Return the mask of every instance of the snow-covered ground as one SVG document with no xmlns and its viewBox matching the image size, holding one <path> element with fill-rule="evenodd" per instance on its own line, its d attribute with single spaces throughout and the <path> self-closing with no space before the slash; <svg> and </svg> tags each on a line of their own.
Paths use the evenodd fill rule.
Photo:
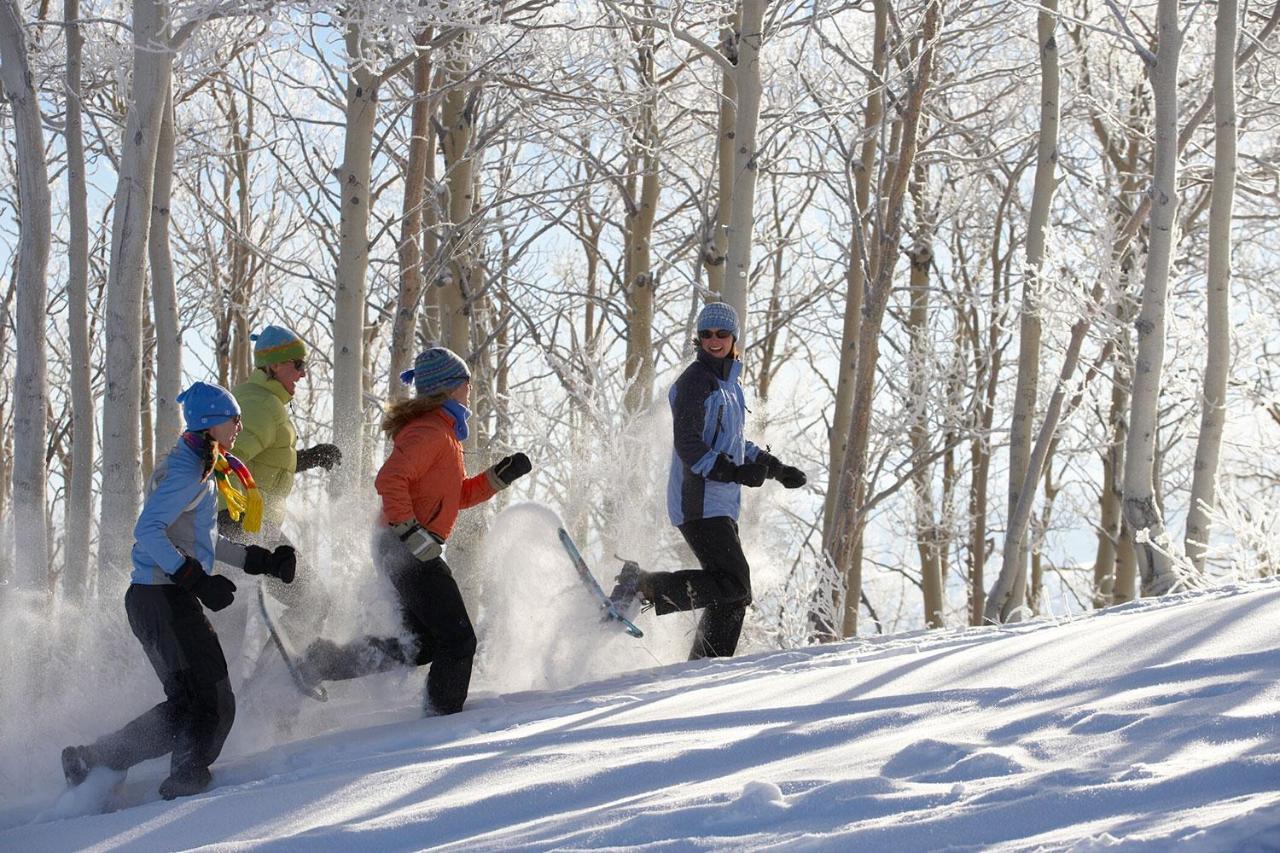
<svg viewBox="0 0 1280 853">
<path fill-rule="evenodd" d="M 157 761 L 132 770 L 113 813 L 71 816 L 112 781 L 94 776 L 79 791 L 57 796 L 45 778 L 32 785 L 42 791 L 0 807 L 0 850 L 223 849 L 367 850 L 549 848 L 912 850 L 1143 850 L 1268 851 L 1280 849 L 1280 630 L 1280 583 L 1266 582 L 1130 605 L 1071 620 L 912 635 L 639 670 L 567 689 L 475 695 L 464 712 L 449 718 L 417 719 L 416 677 L 338 694 L 329 732 L 221 760 L 215 767 L 215 789 L 167 804 L 153 793 L 166 768 Z M 643 642 L 619 636 L 605 644 L 640 647 Z"/>
</svg>

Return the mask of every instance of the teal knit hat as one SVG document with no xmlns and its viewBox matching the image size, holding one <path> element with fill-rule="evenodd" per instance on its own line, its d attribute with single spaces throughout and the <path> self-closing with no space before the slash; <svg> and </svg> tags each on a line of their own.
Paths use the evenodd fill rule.
<svg viewBox="0 0 1280 853">
<path fill-rule="evenodd" d="M 259 368 L 307 357 L 306 346 L 297 334 L 287 327 L 274 325 L 269 325 L 250 338 L 254 341 L 254 365 Z"/>
</svg>

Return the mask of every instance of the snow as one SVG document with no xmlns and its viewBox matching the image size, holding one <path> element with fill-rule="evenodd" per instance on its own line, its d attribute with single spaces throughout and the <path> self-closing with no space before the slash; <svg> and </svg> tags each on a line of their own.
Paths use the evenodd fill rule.
<svg viewBox="0 0 1280 853">
<path fill-rule="evenodd" d="M 582 658 L 631 659 L 631 671 L 570 686 L 517 692 L 474 691 L 465 711 L 452 717 L 419 718 L 420 672 L 339 684 L 327 706 L 294 697 L 312 730 L 270 746 L 242 739 L 214 765 L 215 787 L 200 795 L 165 803 L 154 793 L 166 766 L 153 761 L 133 769 L 126 780 L 99 770 L 79 789 L 63 793 L 55 747 L 21 793 L 0 806 L 0 850 L 324 850 L 649 849 L 924 850 L 1267 851 L 1280 849 L 1280 648 L 1280 582 L 1265 581 L 1135 603 L 1080 617 L 987 628 L 926 632 L 717 660 L 653 666 L 642 639 L 588 631 L 579 637 Z M 647 630 L 662 622 L 648 612 L 639 623 Z M 89 814 L 109 800 L 117 811 Z"/>
</svg>

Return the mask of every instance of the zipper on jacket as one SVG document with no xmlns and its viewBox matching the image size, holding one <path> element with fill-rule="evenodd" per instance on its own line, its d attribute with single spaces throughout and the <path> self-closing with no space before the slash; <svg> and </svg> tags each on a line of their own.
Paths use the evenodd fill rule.
<svg viewBox="0 0 1280 853">
<path fill-rule="evenodd" d="M 722 405 L 717 408 L 717 417 L 716 424 L 710 444 L 711 448 L 714 452 L 716 441 L 718 438 L 722 425 L 724 406 Z"/>
</svg>

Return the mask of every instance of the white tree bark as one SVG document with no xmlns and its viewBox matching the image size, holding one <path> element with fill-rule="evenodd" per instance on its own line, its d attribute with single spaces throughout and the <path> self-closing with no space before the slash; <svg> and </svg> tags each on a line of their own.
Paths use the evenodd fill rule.
<svg viewBox="0 0 1280 853">
<path fill-rule="evenodd" d="M 441 107 L 441 148 L 443 155 L 447 193 L 446 264 L 444 278 L 438 283 L 439 327 L 442 343 L 465 359 L 470 359 L 472 352 L 470 313 L 477 285 L 475 263 L 473 210 L 475 201 L 474 160 L 471 148 L 479 89 L 476 83 L 469 81 L 470 71 L 469 55 L 473 38 L 463 37 L 450 45 L 445 67 L 446 92 Z"/>
<path fill-rule="evenodd" d="M 734 142 L 737 94 L 733 74 L 726 68 L 721 75 L 721 87 L 717 131 L 717 186 L 716 207 L 708 226 L 710 230 L 706 237 L 703 249 L 703 264 L 707 279 L 707 286 L 710 293 L 720 294 L 724 290 L 727 235 L 733 188 Z M 721 31 L 720 51 L 729 63 L 737 64 L 740 26 L 740 14 L 733 14 L 724 24 Z"/>
<path fill-rule="evenodd" d="M 151 219 L 148 247 L 156 342 L 155 359 L 156 363 L 154 437 L 155 452 L 161 455 L 182 431 L 181 409 L 175 399 L 182 391 L 182 344 L 169 235 L 170 209 L 175 151 L 175 134 L 171 84 L 166 97 L 157 149 Z"/>
<path fill-rule="evenodd" d="M 142 344 L 142 312 L 156 151 L 172 67 L 172 50 L 168 44 L 169 12 L 166 0 L 135 0 L 132 21 L 134 56 L 129 108 L 119 156 L 119 172 L 113 210 L 110 263 L 106 299 L 106 387 L 103 405 L 103 489 L 101 513 L 99 563 L 103 572 L 128 573 L 132 529 L 137 515 L 142 483 L 139 475 Z"/>
<path fill-rule="evenodd" d="M 18 182 L 19 230 L 15 320 L 17 357 L 15 375 L 13 504 L 17 582 L 26 589 L 44 588 L 49 581 L 49 548 L 46 515 L 46 417 L 47 401 L 45 335 L 47 290 L 46 274 L 51 240 L 51 206 L 40 109 L 31 69 L 21 13 L 16 0 L 0 2 L 0 82 L 13 113 Z"/>
<path fill-rule="evenodd" d="M 659 89 L 654 62 L 654 28 L 647 26 L 642 28 L 635 46 L 640 84 L 648 93 L 641 107 L 635 138 L 638 144 L 630 159 L 639 163 L 638 191 L 635 178 L 626 181 L 629 191 L 624 237 L 625 245 L 624 271 L 627 305 L 627 345 L 624 371 L 628 384 L 624 401 L 627 411 L 639 413 L 651 400 L 654 377 L 654 357 L 652 339 L 655 292 L 651 245 L 660 189 L 659 170 L 660 139 L 656 122 Z"/>
<path fill-rule="evenodd" d="M 1169 546 L 1155 492 L 1155 448 L 1165 342 L 1165 307 L 1178 203 L 1177 189 L 1178 157 L 1178 67 L 1182 35 L 1179 26 L 1177 0 L 1159 0 L 1157 15 L 1157 53 L 1149 68 L 1154 104 L 1155 153 L 1150 197 L 1149 248 L 1138 321 L 1129 433 L 1126 447 L 1123 492 L 1125 518 L 1135 538 L 1135 552 L 1143 595 L 1163 595 L 1177 581 L 1170 558 L 1164 552 Z"/>
<path fill-rule="evenodd" d="M 1215 33 L 1214 76 L 1213 88 L 1215 129 L 1214 169 L 1211 196 L 1207 274 L 1206 338 L 1208 350 L 1203 382 L 1202 410 L 1185 538 L 1186 552 L 1196 570 L 1203 571 L 1210 532 L 1209 514 L 1216 502 L 1216 483 L 1225 417 L 1226 392 L 1232 341 L 1230 321 L 1231 249 L 1231 227 L 1237 166 L 1237 136 L 1234 53 L 1237 36 L 1238 0 L 1219 0 Z"/>
<path fill-rule="evenodd" d="M 867 244 L 866 229 L 872 177 L 875 173 L 878 136 L 875 132 L 883 118 L 883 82 L 887 60 L 888 0 L 875 0 L 873 62 L 864 114 L 864 140 L 858 162 L 854 166 L 854 206 L 849 244 L 849 259 L 845 282 L 845 304 L 840 363 L 829 447 L 829 470 L 834 473 L 842 470 L 853 413 L 853 399 L 857 361 L 857 342 L 868 260 L 863 249 Z M 837 489 L 829 486 L 824 507 L 824 549 L 830 554 Z"/>
<path fill-rule="evenodd" d="M 1056 183 L 1055 171 L 1058 154 L 1058 134 L 1060 115 L 1060 71 L 1056 42 L 1057 0 L 1046 0 L 1040 6 L 1037 19 L 1038 40 L 1040 49 L 1041 85 L 1040 119 L 1036 170 L 1026 240 L 1026 256 L 1020 324 L 1018 368 L 1010 430 L 1008 512 L 1011 518 L 1021 499 L 1022 484 L 1031 482 L 1033 490 L 1039 479 L 1027 478 L 1039 388 L 1042 324 L 1040 302 L 1042 283 L 1041 277 L 1050 210 Z M 1017 614 L 1025 601 L 1026 583 L 1026 539 L 1020 535 L 1006 538 L 1004 550 L 1013 552 L 1015 560 L 1005 559 L 1003 565 L 1016 572 L 1010 591 L 1010 599 L 1003 608 L 1006 613 Z"/>
<path fill-rule="evenodd" d="M 748 324 L 747 307 L 754 221 L 755 192 L 758 174 L 757 156 L 759 111 L 762 92 L 759 56 L 762 45 L 766 0 L 742 0 L 741 23 L 737 62 L 734 66 L 734 87 L 737 93 L 734 132 L 735 151 L 732 199 L 728 232 L 723 299 L 737 311 L 740 329 L 739 340 L 745 339 L 745 330 Z"/>
<path fill-rule="evenodd" d="M 430 30 L 426 30 L 415 40 L 418 53 L 414 63 L 413 82 L 414 101 L 411 111 L 411 133 L 405 177 L 402 226 L 398 247 L 400 283 L 395 314 L 392 325 L 388 399 L 404 399 L 412 392 L 399 378 L 399 374 L 413 365 L 417 313 L 424 288 L 422 270 L 423 211 L 429 166 L 435 156 L 431 104 L 428 98 L 431 78 L 431 61 L 426 46 L 430 40 Z"/>
<path fill-rule="evenodd" d="M 372 148 L 377 106 L 377 78 L 371 66 L 370 47 L 360 22 L 354 19 L 346 22 L 346 43 L 349 67 L 346 96 L 346 125 L 343 162 L 339 174 L 341 210 L 334 321 L 333 427 L 335 442 L 342 451 L 343 461 L 329 482 L 336 494 L 344 494 L 361 483 L 364 451 L 363 384 L 363 354 L 366 277 L 368 262 L 368 231 Z"/>
<path fill-rule="evenodd" d="M 91 364 L 89 331 L 87 186 L 82 124 L 81 89 L 83 38 L 79 22 L 79 0 L 64 0 L 67 105 L 64 134 L 67 160 L 68 201 L 68 279 L 69 381 L 72 404 L 72 474 L 65 517 L 79 521 L 66 524 L 66 556 L 64 574 L 64 589 L 73 601 L 82 600 L 88 590 L 92 508 L 92 480 L 95 452 L 96 425 L 91 383 Z"/>
</svg>

